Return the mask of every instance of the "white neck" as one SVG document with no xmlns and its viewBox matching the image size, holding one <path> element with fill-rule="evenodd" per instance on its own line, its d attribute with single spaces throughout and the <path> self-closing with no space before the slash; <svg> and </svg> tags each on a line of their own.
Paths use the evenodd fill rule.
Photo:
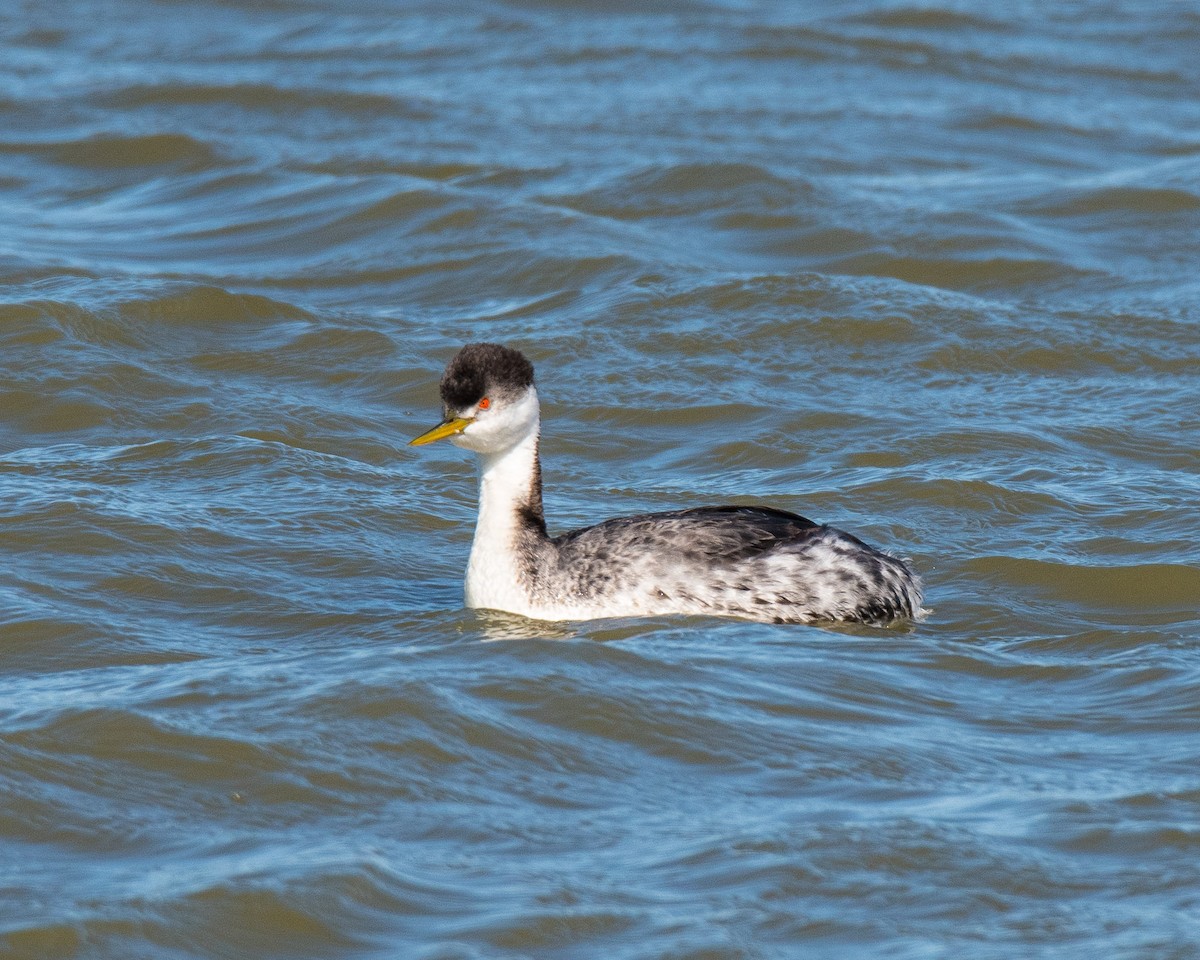
<svg viewBox="0 0 1200 960">
<path fill-rule="evenodd" d="M 499 453 L 480 453 L 479 513 L 466 576 L 466 605 L 528 614 L 531 603 L 527 579 L 520 565 L 523 558 L 519 550 L 519 540 L 529 537 L 529 526 L 522 519 L 522 508 L 535 505 L 540 514 L 541 506 L 538 454 L 539 423 L 535 417 L 526 435 L 513 446 Z"/>
</svg>

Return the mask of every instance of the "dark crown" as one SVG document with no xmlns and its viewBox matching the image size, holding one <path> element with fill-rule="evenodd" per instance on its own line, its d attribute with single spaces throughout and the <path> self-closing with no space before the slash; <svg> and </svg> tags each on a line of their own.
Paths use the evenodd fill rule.
<svg viewBox="0 0 1200 960">
<path fill-rule="evenodd" d="M 440 381 L 440 393 L 444 404 L 450 409 L 462 409 L 473 405 L 490 393 L 520 395 L 534 383 L 534 369 L 528 359 L 518 351 L 494 343 L 473 343 L 463 347 L 449 363 Z"/>
</svg>

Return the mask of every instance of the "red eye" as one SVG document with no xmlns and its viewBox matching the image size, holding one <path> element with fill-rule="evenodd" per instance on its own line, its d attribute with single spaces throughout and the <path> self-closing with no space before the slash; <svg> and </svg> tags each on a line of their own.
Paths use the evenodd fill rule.
<svg viewBox="0 0 1200 960">
<path fill-rule="evenodd" d="M 481 410 L 485 410 L 489 409 L 490 405 L 490 398 L 484 397 L 478 404 L 478 408 Z"/>
</svg>

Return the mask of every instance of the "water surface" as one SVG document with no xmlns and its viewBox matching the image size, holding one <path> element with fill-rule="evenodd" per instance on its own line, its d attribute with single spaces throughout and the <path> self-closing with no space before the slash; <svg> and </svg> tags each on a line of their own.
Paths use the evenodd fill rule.
<svg viewBox="0 0 1200 960">
<path fill-rule="evenodd" d="M 76 0 L 18 6 L 0 31 L 0 756 L 0 954 L 17 958 L 394 958 L 1191 957 L 1200 956 L 1200 404 L 1200 60 L 1200 9 L 1190 3 L 784 3 L 390 2 Z M 439 371 L 462 342 L 487 338 L 521 347 L 539 368 L 548 520 L 559 531 L 620 513 L 710 503 L 768 503 L 836 524 L 912 560 L 928 582 L 929 618 L 913 627 L 828 629 L 696 619 L 549 625 L 462 609 L 461 583 L 474 517 L 474 467 L 460 450 L 404 446 L 436 419 Z"/>
</svg>

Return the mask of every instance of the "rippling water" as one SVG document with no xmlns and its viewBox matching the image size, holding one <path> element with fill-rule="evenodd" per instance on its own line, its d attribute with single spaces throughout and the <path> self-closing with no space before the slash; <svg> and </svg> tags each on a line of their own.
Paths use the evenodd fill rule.
<svg viewBox="0 0 1200 960">
<path fill-rule="evenodd" d="M 0 955 L 17 958 L 379 957 L 387 958 L 1200 957 L 1200 282 L 1200 9 L 1193 3 L 598 3 L 69 0 L 18 4 L 0 23 Z M 481 337 L 521 346 L 539 366 L 550 526 L 561 530 L 623 512 L 720 502 L 767 502 L 842 526 L 908 557 L 925 576 L 931 616 L 914 627 L 819 629 L 696 619 L 546 625 L 462 609 L 461 582 L 473 522 L 474 467 L 459 450 L 403 446 L 437 417 L 436 377 L 459 343 Z"/>
</svg>

